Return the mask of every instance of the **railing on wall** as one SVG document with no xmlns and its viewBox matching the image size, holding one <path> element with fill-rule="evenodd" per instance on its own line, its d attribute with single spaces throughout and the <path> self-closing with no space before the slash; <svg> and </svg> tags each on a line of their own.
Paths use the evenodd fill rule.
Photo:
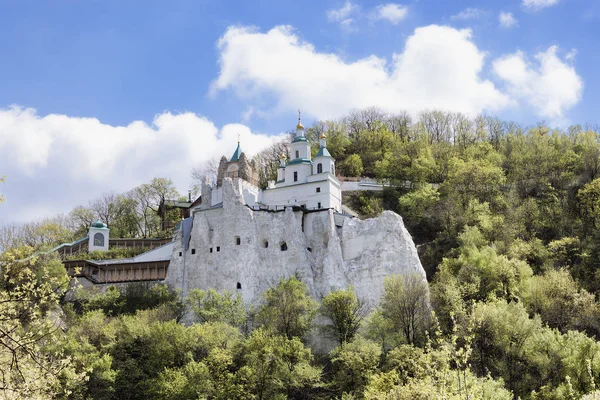
<svg viewBox="0 0 600 400">
<path fill-rule="evenodd" d="M 109 249 L 114 248 L 147 248 L 152 249 L 169 243 L 174 239 L 170 238 L 157 239 L 145 238 L 127 239 L 117 238 L 109 239 Z"/>
</svg>

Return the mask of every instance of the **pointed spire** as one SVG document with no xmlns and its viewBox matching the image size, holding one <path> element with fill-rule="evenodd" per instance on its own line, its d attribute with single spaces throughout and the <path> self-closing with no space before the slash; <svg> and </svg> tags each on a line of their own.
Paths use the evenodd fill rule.
<svg viewBox="0 0 600 400">
<path fill-rule="evenodd" d="M 238 144 L 236 149 L 229 161 L 231 162 L 234 161 L 238 161 L 241 156 L 242 152 L 239 139 L 239 133 L 238 136 Z"/>
</svg>

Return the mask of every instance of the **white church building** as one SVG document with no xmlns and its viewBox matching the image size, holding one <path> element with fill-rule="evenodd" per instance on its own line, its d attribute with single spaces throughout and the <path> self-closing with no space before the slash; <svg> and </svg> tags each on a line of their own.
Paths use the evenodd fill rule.
<svg viewBox="0 0 600 400">
<path fill-rule="evenodd" d="M 210 188 L 203 188 L 201 208 L 207 208 L 214 207 L 222 203 L 222 182 L 224 178 L 241 178 L 244 200 L 249 207 L 265 207 L 269 209 L 275 209 L 287 206 L 295 206 L 311 210 L 330 209 L 342 213 L 341 184 L 335 175 L 335 161 L 326 148 L 326 135 L 322 134 L 319 140 L 319 150 L 313 159 L 311 152 L 311 145 L 305 134 L 305 129 L 299 119 L 296 128 L 296 134 L 290 146 L 290 159 L 285 154 L 281 155 L 276 181 L 270 181 L 267 188 L 262 190 L 257 187 L 257 174 L 252 164 L 247 161 L 239 145 L 229 160 L 223 157 L 219 167 L 216 185 Z"/>
</svg>

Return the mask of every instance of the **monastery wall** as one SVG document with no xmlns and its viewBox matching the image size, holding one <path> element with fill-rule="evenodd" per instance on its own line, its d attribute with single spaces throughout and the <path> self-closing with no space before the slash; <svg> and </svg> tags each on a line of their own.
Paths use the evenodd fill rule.
<svg viewBox="0 0 600 400">
<path fill-rule="evenodd" d="M 181 289 L 184 296 L 193 288 L 239 291 L 247 303 L 258 303 L 264 291 L 276 285 L 280 280 L 296 274 L 306 284 L 313 298 L 320 299 L 332 290 L 350 285 L 354 286 L 359 297 L 373 305 L 378 302 L 383 291 L 383 280 L 386 275 L 417 273 L 425 279 L 425 273 L 419 260 L 415 246 L 400 216 L 392 212 L 385 212 L 377 218 L 363 221 L 347 218 L 335 218 L 332 210 L 305 213 L 288 208 L 281 212 L 254 211 L 245 205 L 242 186 L 227 178 L 223 182 L 223 207 L 194 212 L 189 238 L 184 233 L 184 229 L 180 229 L 176 238 L 166 281 L 176 289 Z"/>
</svg>

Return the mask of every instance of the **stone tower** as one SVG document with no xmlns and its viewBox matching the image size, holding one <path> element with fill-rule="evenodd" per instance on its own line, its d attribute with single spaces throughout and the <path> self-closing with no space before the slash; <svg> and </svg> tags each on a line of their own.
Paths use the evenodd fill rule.
<svg viewBox="0 0 600 400">
<path fill-rule="evenodd" d="M 237 148 L 229 160 L 225 156 L 221 157 L 217 174 L 217 186 L 222 186 L 223 178 L 227 177 L 232 178 L 240 178 L 255 185 L 258 185 L 258 172 L 253 163 L 248 160 L 245 154 L 241 149 L 240 142 L 238 142 Z"/>
</svg>

